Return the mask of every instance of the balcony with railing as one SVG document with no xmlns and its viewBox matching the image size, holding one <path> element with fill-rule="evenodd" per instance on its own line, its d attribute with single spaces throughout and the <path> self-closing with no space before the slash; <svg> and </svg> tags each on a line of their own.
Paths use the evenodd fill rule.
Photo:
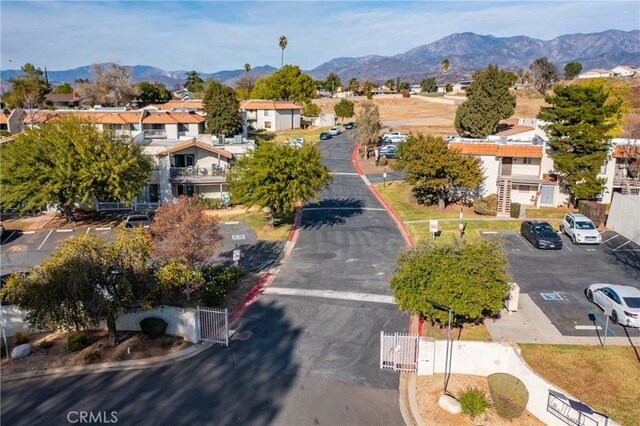
<svg viewBox="0 0 640 426">
<path fill-rule="evenodd" d="M 206 167 L 190 166 L 192 167 L 170 167 L 170 181 L 174 183 L 220 183 L 225 182 L 226 178 L 227 169 L 213 166 L 208 168 Z"/>
<path fill-rule="evenodd" d="M 144 137 L 148 139 L 162 139 L 167 137 L 167 133 L 165 129 L 144 129 Z"/>
</svg>

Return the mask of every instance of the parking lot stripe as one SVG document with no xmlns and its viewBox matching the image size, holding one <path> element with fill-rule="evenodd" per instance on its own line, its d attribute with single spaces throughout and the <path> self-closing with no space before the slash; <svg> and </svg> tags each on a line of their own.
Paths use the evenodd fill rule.
<svg viewBox="0 0 640 426">
<path fill-rule="evenodd" d="M 576 325 L 573 327 L 577 330 L 601 330 L 603 329 L 599 326 L 595 325 Z"/>
<path fill-rule="evenodd" d="M 111 227 L 99 227 L 94 229 L 97 231 L 106 231 L 111 230 Z"/>
<path fill-rule="evenodd" d="M 615 251 L 628 244 L 631 243 L 631 240 L 627 240 L 627 241 L 614 249 L 611 250 L 614 251 Z"/>
<path fill-rule="evenodd" d="M 37 250 L 40 250 L 47 240 L 52 233 L 54 231 L 52 230 L 51 229 L 40 245 Z"/>
<path fill-rule="evenodd" d="M 86 231 L 83 238 L 87 238 L 86 237 L 89 232 L 91 228 L 90 226 L 89 226 Z"/>
<path fill-rule="evenodd" d="M 17 232 L 15 230 L 11 232 L 5 240 L 6 241 L 10 241 L 12 236 Z"/>
<path fill-rule="evenodd" d="M 35 231 L 24 231 L 23 234 L 34 234 L 37 232 Z"/>
<path fill-rule="evenodd" d="M 607 240 L 602 241 L 602 245 L 603 244 L 613 239 L 617 238 L 621 236 L 620 234 L 617 234 L 612 237 L 607 239 Z"/>
<path fill-rule="evenodd" d="M 65 232 L 63 233 L 69 232 L 73 232 L 73 229 L 59 229 L 55 231 L 58 232 Z"/>
<path fill-rule="evenodd" d="M 530 245 L 519 233 L 515 233 L 518 237 L 525 245 L 530 251 L 533 251 L 533 249 Z"/>
<path fill-rule="evenodd" d="M 224 222 L 225 225 L 234 225 L 239 224 L 239 221 L 227 221 L 229 222 Z"/>
</svg>

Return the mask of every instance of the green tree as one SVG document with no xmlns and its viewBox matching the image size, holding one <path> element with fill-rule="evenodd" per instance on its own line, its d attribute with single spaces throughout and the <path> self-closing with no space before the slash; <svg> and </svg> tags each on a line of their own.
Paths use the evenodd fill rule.
<svg viewBox="0 0 640 426">
<path fill-rule="evenodd" d="M 391 79 L 390 79 L 385 82 L 385 86 L 388 87 L 386 88 L 392 91 L 395 91 L 396 87 L 396 83 L 395 80 Z"/>
<path fill-rule="evenodd" d="M 361 91 L 367 98 L 367 99 L 371 100 L 373 95 L 372 93 L 375 87 L 373 83 L 369 80 L 366 80 L 362 83 L 362 87 Z M 359 93 L 359 90 L 354 91 Z"/>
<path fill-rule="evenodd" d="M 295 209 L 296 203 L 318 198 L 319 191 L 327 187 L 332 179 L 328 169 L 322 163 L 322 155 L 319 149 L 314 144 L 304 143 L 300 149 L 284 144 L 278 145 L 266 142 L 261 144 L 250 154 L 238 160 L 231 172 L 228 180 L 231 196 L 248 206 L 269 207 L 269 225 L 274 226 L 275 220 L 285 214 L 292 213 Z"/>
<path fill-rule="evenodd" d="M 0 149 L 0 184 L 3 189 L 0 193 L 0 202 L 4 207 L 26 212 L 44 209 L 48 205 L 58 205 L 69 221 L 73 220 L 74 202 L 87 203 L 96 199 L 108 201 L 128 201 L 141 192 L 148 180 L 152 165 L 149 158 L 144 154 L 140 145 L 124 139 L 110 137 L 109 133 L 98 130 L 95 126 L 72 117 L 64 117 L 25 131 Z"/>
<path fill-rule="evenodd" d="M 332 93 L 342 86 L 342 84 L 341 80 L 338 75 L 332 72 L 327 77 L 325 81 L 324 87 L 326 90 L 330 90 Z"/>
<path fill-rule="evenodd" d="M 447 82 L 446 81 L 446 75 L 448 72 L 450 65 L 449 59 L 447 58 L 445 58 L 441 63 L 441 70 L 443 78 L 443 83 Z"/>
<path fill-rule="evenodd" d="M 501 69 L 496 65 L 490 65 L 484 70 L 479 70 L 473 73 L 473 81 L 466 91 L 467 99 L 457 110 L 454 124 L 458 133 L 463 136 L 482 138 L 495 133 L 501 120 L 509 117 L 513 114 L 516 103 L 515 96 L 510 93 L 509 87 L 517 81 L 517 75 Z"/>
<path fill-rule="evenodd" d="M 251 95 L 251 99 L 286 100 L 302 104 L 317 97 L 317 94 L 314 81 L 309 75 L 303 74 L 298 66 L 290 65 L 286 65 L 274 73 L 266 77 L 258 79 L 255 83 Z"/>
<path fill-rule="evenodd" d="M 420 84 L 422 91 L 429 93 L 435 92 L 437 89 L 437 85 L 435 77 L 430 77 L 423 79 L 420 83 Z"/>
<path fill-rule="evenodd" d="M 145 105 L 156 103 L 164 103 L 169 101 L 172 97 L 172 93 L 168 90 L 164 84 L 157 82 L 142 82 L 137 85 L 139 92 L 138 97 L 141 103 Z"/>
<path fill-rule="evenodd" d="M 404 81 L 402 82 L 401 82 L 398 89 L 401 91 L 402 90 L 408 90 L 410 87 L 409 83 L 405 81 Z"/>
<path fill-rule="evenodd" d="M 27 312 L 26 320 L 36 329 L 80 329 L 96 326 L 102 321 L 106 321 L 109 335 L 109 346 L 117 345 L 116 320 L 123 313 L 148 306 L 158 298 L 157 288 L 149 281 L 150 237 L 146 231 L 140 228 L 129 231 L 117 230 L 115 240 L 108 244 L 101 238 L 91 233 L 74 238 L 61 244 L 60 249 L 52 253 L 51 258 L 38 266 L 30 268 L 29 274 L 13 274 L 0 292 L 2 299 L 14 304 Z"/>
<path fill-rule="evenodd" d="M 344 118 L 350 118 L 355 115 L 354 108 L 354 103 L 344 98 L 342 98 L 334 107 L 334 111 L 337 117 L 341 118 L 342 121 L 344 121 Z"/>
<path fill-rule="evenodd" d="M 61 84 L 55 88 L 52 93 L 57 94 L 72 94 L 74 91 L 73 87 L 68 83 L 63 83 Z"/>
<path fill-rule="evenodd" d="M 244 68 L 245 72 L 248 73 L 251 71 L 251 65 L 249 63 L 245 63 Z"/>
<path fill-rule="evenodd" d="M 554 89 L 555 94 L 544 99 L 550 106 L 541 108 L 538 118 L 548 123 L 544 128 L 549 138 L 555 168 L 563 174 L 569 186 L 569 194 L 578 199 L 592 199 L 603 190 L 605 179 L 596 177 L 606 159 L 611 143 L 611 130 L 616 128 L 622 101 L 608 102 L 609 95 L 603 86 L 563 86 L 557 85 Z"/>
<path fill-rule="evenodd" d="M 354 78 L 349 79 L 348 86 L 348 90 L 356 94 L 360 92 L 360 83 L 358 79 L 354 77 Z"/>
<path fill-rule="evenodd" d="M 200 75 L 197 71 L 193 70 L 186 73 L 184 84 L 184 88 L 193 93 L 201 93 L 204 88 L 204 82 Z"/>
<path fill-rule="evenodd" d="M 497 313 L 502 309 L 504 299 L 509 291 L 507 268 L 507 258 L 499 240 L 485 240 L 480 238 L 463 242 L 459 241 L 447 244 L 436 244 L 426 239 L 420 240 L 415 247 L 407 248 L 400 252 L 397 261 L 397 267 L 390 281 L 390 285 L 399 308 L 404 311 L 409 311 L 428 321 L 447 324 L 448 312 L 436 309 L 431 302 L 452 307 L 455 324 L 472 323 Z"/>
<path fill-rule="evenodd" d="M 484 179 L 480 159 L 474 156 L 467 156 L 450 149 L 442 138 L 419 134 L 410 136 L 406 142 L 401 143 L 401 163 L 404 168 L 407 180 L 413 187 L 413 192 L 418 201 L 427 204 L 437 203 L 441 210 L 445 209 L 447 203 L 455 202 L 465 197 L 482 183 Z"/>
<path fill-rule="evenodd" d="M 207 131 L 214 135 L 219 134 L 232 135 L 241 134 L 243 130 L 243 124 L 242 115 L 239 109 L 240 104 L 235 91 L 231 88 L 223 84 L 213 80 L 209 80 L 206 84 L 203 99 L 203 108 L 206 113 L 206 127 Z"/>
<path fill-rule="evenodd" d="M 572 62 L 567 63 L 564 68 L 564 75 L 566 79 L 571 79 L 577 76 L 582 71 L 583 67 L 581 63 L 576 61 L 572 61 Z"/>
<path fill-rule="evenodd" d="M 320 116 L 321 112 L 321 111 L 320 107 L 316 104 L 310 101 L 304 103 L 304 105 L 302 109 L 302 115 L 306 117 L 316 117 Z"/>
<path fill-rule="evenodd" d="M 287 46 L 288 42 L 287 37 L 283 35 L 279 39 L 279 46 L 281 49 L 281 69 L 283 66 L 283 59 L 284 51 Z"/>
<path fill-rule="evenodd" d="M 24 74 L 8 80 L 12 85 L 11 91 L 7 92 L 3 97 L 3 101 L 8 108 L 38 109 L 42 107 L 45 101 L 45 97 L 51 90 L 49 85 L 44 76 L 44 74 L 40 68 L 36 68 L 32 63 L 27 63 L 21 67 Z"/>
<path fill-rule="evenodd" d="M 358 138 L 358 142 L 364 147 L 363 154 L 364 158 L 368 158 L 370 150 L 374 151 L 379 141 L 379 133 L 381 129 L 381 124 L 378 105 L 370 101 L 367 101 L 362 104 L 362 108 L 356 119 L 356 130 Z"/>
<path fill-rule="evenodd" d="M 560 80 L 560 75 L 556 66 L 545 57 L 541 57 L 536 59 L 530 66 L 530 68 L 536 89 L 544 96 L 554 84 L 556 82 Z"/>
</svg>

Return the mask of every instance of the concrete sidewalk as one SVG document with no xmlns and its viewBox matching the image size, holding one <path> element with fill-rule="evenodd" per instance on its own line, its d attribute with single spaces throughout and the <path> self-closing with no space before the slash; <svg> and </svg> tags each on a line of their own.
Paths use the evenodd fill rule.
<svg viewBox="0 0 640 426">
<path fill-rule="evenodd" d="M 533 343 L 544 344 L 563 344 L 586 345 L 602 345 L 601 336 L 586 337 L 576 336 L 563 336 L 544 313 L 527 294 L 520 294 L 518 312 L 510 312 L 503 310 L 499 319 L 493 320 L 486 320 L 485 323 L 494 341 L 499 342 Z M 606 340 L 607 345 L 627 346 L 631 345 L 640 346 L 640 337 L 620 337 L 608 336 Z"/>
</svg>

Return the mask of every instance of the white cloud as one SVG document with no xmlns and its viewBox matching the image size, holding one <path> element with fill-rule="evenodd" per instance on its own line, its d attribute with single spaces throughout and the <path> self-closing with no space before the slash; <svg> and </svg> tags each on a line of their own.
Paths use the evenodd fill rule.
<svg viewBox="0 0 640 426">
<path fill-rule="evenodd" d="M 2 69 L 15 68 L 28 61 L 51 70 L 71 68 L 92 63 L 114 61 L 124 64 L 148 64 L 168 70 L 191 69 L 207 72 L 242 67 L 247 61 L 254 66 L 266 64 L 277 66 L 280 61 L 279 36 L 285 34 L 290 42 L 285 51 L 285 61 L 309 69 L 335 57 L 373 54 L 392 55 L 434 41 L 451 33 L 468 31 L 499 36 L 524 35 L 545 39 L 576 32 L 595 32 L 613 28 L 627 30 L 638 29 L 639 2 L 634 1 L 612 2 L 455 2 L 451 3 L 417 2 L 215 2 L 87 2 L 2 2 L 1 21 Z"/>
</svg>

